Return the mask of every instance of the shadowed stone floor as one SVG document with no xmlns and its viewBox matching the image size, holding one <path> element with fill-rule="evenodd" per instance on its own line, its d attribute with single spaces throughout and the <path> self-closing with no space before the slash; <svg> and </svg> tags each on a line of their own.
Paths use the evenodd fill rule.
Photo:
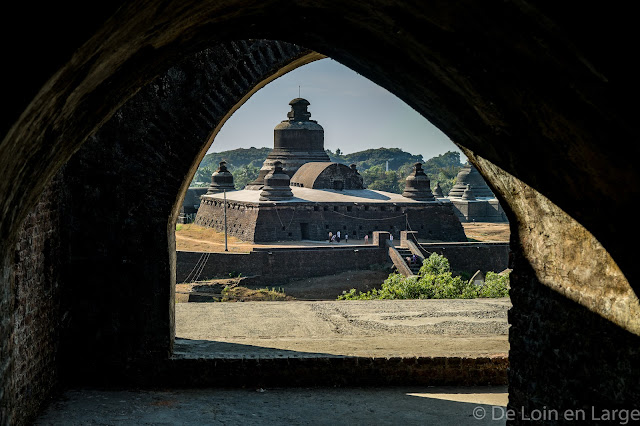
<svg viewBox="0 0 640 426">
<path fill-rule="evenodd" d="M 475 425 L 501 425 L 506 423 L 503 414 L 507 401 L 506 386 L 489 387 L 342 388 L 336 389 L 318 388 L 229 390 L 217 389 L 131 390 L 113 390 L 109 391 L 88 389 L 69 390 L 36 421 L 37 425 L 283 425 Z"/>
</svg>

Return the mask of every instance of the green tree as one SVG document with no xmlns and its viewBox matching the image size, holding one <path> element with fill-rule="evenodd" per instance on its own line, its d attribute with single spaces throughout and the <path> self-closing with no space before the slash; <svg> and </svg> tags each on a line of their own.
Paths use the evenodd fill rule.
<svg viewBox="0 0 640 426">
<path fill-rule="evenodd" d="M 387 192 L 398 193 L 398 176 L 396 172 L 391 170 L 387 172 L 383 166 L 377 165 L 366 170 L 361 173 L 366 188 L 374 190 L 386 191 Z"/>
<path fill-rule="evenodd" d="M 196 172 L 190 186 L 197 186 L 201 187 L 204 186 L 208 186 L 211 182 L 211 175 L 216 170 L 209 166 L 200 167 Z"/>
<path fill-rule="evenodd" d="M 235 189 L 240 190 L 245 188 L 245 186 L 257 178 L 259 174 L 260 168 L 252 165 L 247 165 L 235 169 L 231 172 L 233 176 Z"/>
</svg>

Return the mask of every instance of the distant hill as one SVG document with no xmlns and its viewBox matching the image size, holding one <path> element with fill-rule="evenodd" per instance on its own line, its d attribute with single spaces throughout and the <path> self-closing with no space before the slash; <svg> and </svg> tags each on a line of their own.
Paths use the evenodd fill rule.
<svg viewBox="0 0 640 426">
<path fill-rule="evenodd" d="M 367 188 L 397 193 L 401 193 L 404 188 L 404 181 L 412 169 L 414 164 L 418 162 L 423 163 L 423 168 L 432 181 L 432 188 L 438 180 L 446 196 L 454 183 L 455 177 L 463 165 L 460 162 L 460 153 L 452 151 L 424 161 L 422 155 L 414 155 L 397 148 L 376 148 L 344 155 L 339 149 L 334 152 L 326 150 L 331 161 L 349 165 L 355 162 Z M 220 161 L 226 161 L 228 169 L 233 173 L 236 189 L 240 189 L 257 177 L 260 169 L 271 148 L 252 148 L 247 149 L 243 148 L 205 155 L 193 179 L 192 186 L 207 186 L 210 182 L 211 175 L 217 168 Z M 386 171 L 387 160 L 389 171 Z"/>
<path fill-rule="evenodd" d="M 210 153 L 205 155 L 199 167 L 214 167 L 214 171 L 217 168 L 220 161 L 226 161 L 229 169 L 233 169 L 243 167 L 248 165 L 251 166 L 261 167 L 265 159 L 271 150 L 271 148 L 258 148 L 252 147 L 248 149 L 241 148 L 227 151 Z"/>
<path fill-rule="evenodd" d="M 370 149 L 349 154 L 341 154 L 339 149 L 334 153 L 327 149 L 331 161 L 348 164 L 355 163 L 359 170 L 365 170 L 377 165 L 385 166 L 388 160 L 389 170 L 397 170 L 407 164 L 424 163 L 422 155 L 414 155 L 397 148 L 379 148 L 375 149 Z"/>
</svg>

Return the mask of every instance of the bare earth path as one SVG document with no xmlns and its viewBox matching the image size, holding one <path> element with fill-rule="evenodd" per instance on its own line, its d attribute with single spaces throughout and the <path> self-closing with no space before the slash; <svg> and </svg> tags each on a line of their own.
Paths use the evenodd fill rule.
<svg viewBox="0 0 640 426">
<path fill-rule="evenodd" d="M 397 357 L 436 356 L 479 356 L 506 355 L 509 349 L 507 314 L 510 304 L 508 298 L 498 299 L 445 300 L 412 300 L 256 302 L 234 303 L 176 303 L 176 345 L 174 355 L 179 356 L 187 354 L 213 358 L 228 357 L 314 357 L 319 354 L 334 356 Z"/>
</svg>

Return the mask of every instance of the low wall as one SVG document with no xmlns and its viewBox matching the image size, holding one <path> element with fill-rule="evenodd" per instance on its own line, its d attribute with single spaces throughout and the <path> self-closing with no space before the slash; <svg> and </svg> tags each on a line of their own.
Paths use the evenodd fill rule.
<svg viewBox="0 0 640 426">
<path fill-rule="evenodd" d="M 259 281 L 260 285 L 279 285 L 293 279 L 300 279 L 309 277 L 329 275 L 352 270 L 367 270 L 372 264 L 391 263 L 387 247 L 380 247 L 373 245 L 291 248 L 254 249 L 251 253 L 234 253 L 226 252 L 206 253 L 177 251 L 177 283 L 184 282 L 189 277 L 191 282 L 197 274 L 199 280 L 229 277 L 230 272 L 240 273 L 244 276 L 260 276 Z M 435 252 L 449 258 L 452 270 L 472 273 L 478 270 L 500 272 L 508 267 L 509 253 L 509 243 L 438 243 L 421 244 L 422 248 L 428 252 Z M 193 272 L 200 261 L 206 261 L 200 274 Z"/>
<path fill-rule="evenodd" d="M 444 256 L 448 259 L 452 270 L 473 273 L 478 270 L 485 271 L 501 272 L 509 267 L 509 255 L 510 251 L 508 242 L 488 242 L 482 243 L 474 242 L 472 243 L 423 243 L 419 246 L 424 250 L 427 257 L 434 252 Z"/>
<path fill-rule="evenodd" d="M 293 279 L 300 279 L 312 276 L 321 276 L 330 275 L 351 270 L 368 270 L 372 264 L 390 263 L 386 249 L 370 246 L 361 246 L 282 249 L 277 248 L 267 249 L 256 249 L 249 253 L 228 253 L 223 252 L 213 253 L 185 252 L 177 251 L 177 272 L 176 283 L 184 282 L 195 267 L 200 259 L 207 259 L 198 280 L 229 277 L 229 273 L 233 272 L 240 273 L 244 276 L 260 275 L 260 285 L 278 285 Z"/>
</svg>

